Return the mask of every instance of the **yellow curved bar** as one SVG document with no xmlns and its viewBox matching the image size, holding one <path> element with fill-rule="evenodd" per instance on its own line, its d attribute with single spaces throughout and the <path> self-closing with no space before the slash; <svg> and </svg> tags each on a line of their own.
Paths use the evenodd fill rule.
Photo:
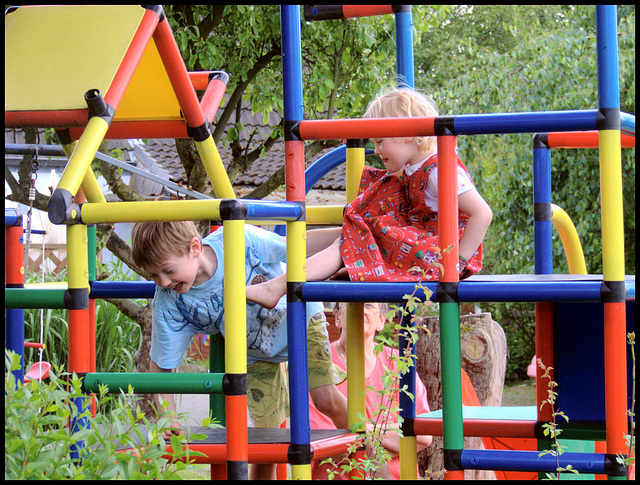
<svg viewBox="0 0 640 485">
<path fill-rule="evenodd" d="M 567 259 L 570 274 L 587 274 L 586 266 L 582 247 L 575 227 L 567 213 L 557 205 L 551 204 L 552 210 L 552 223 L 560 236 Z"/>
</svg>

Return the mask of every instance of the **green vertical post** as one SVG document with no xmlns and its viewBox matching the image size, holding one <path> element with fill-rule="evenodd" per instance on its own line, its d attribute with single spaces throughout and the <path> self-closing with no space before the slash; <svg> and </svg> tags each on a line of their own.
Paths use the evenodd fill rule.
<svg viewBox="0 0 640 485">
<path fill-rule="evenodd" d="M 443 413 L 443 428 L 444 450 L 463 449 L 463 430 L 461 372 L 460 317 L 459 302 L 440 302 L 440 322 L 442 389 Z"/>
<path fill-rule="evenodd" d="M 224 349 L 225 345 L 223 335 L 219 333 L 209 337 L 209 357 L 210 373 L 225 373 L 225 368 Z M 210 394 L 209 402 L 212 415 L 221 425 L 226 426 L 225 400 L 224 395 L 216 394 Z"/>
</svg>

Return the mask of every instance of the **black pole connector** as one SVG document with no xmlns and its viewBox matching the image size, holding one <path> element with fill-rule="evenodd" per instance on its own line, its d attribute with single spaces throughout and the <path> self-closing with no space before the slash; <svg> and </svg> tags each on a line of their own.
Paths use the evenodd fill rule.
<svg viewBox="0 0 640 485">
<path fill-rule="evenodd" d="M 81 221 L 80 212 L 80 205 L 73 203 L 73 195 L 65 189 L 57 188 L 52 195 L 49 201 L 48 208 L 49 219 L 54 224 L 67 224 L 69 225 L 77 223 Z"/>
<path fill-rule="evenodd" d="M 223 376 L 222 387 L 222 391 L 225 396 L 243 396 L 247 395 L 247 374 L 234 374 L 227 373 Z"/>
<path fill-rule="evenodd" d="M 114 117 L 115 112 L 114 108 L 107 104 L 98 89 L 89 89 L 84 95 L 85 101 L 87 104 L 89 111 L 89 118 L 95 117 L 99 117 L 105 120 L 109 125 Z"/>
</svg>

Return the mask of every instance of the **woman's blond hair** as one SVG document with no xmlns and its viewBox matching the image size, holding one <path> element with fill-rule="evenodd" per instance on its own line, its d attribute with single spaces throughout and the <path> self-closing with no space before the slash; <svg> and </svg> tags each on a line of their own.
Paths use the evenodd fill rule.
<svg viewBox="0 0 640 485">
<path fill-rule="evenodd" d="M 164 263 L 167 258 L 172 256 L 181 257 L 186 256 L 190 250 L 190 245 L 193 237 L 201 238 L 195 224 L 191 221 L 170 221 L 168 222 L 146 222 L 136 223 L 132 229 L 131 238 L 132 258 L 135 264 L 143 268 Z"/>
<path fill-rule="evenodd" d="M 385 91 L 378 95 L 369 105 L 363 117 L 368 118 L 401 117 L 434 117 L 439 115 L 434 101 L 427 96 L 411 88 L 395 88 L 390 91 Z M 415 138 L 421 153 L 428 153 L 435 150 L 437 141 L 437 137 L 425 136 Z"/>
</svg>

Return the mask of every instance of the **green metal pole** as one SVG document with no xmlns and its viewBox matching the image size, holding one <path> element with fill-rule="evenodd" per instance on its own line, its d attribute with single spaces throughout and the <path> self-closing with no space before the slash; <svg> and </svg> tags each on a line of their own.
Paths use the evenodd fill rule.
<svg viewBox="0 0 640 485">
<path fill-rule="evenodd" d="M 223 374 L 225 371 L 225 366 L 224 351 L 225 343 L 222 334 L 217 334 L 209 336 L 209 355 L 210 373 L 218 373 Z M 212 415 L 221 425 L 226 426 L 225 398 L 219 394 L 210 394 L 209 402 Z"/>
<path fill-rule="evenodd" d="M 461 374 L 460 317 L 458 302 L 452 302 L 446 303 L 440 302 L 440 323 L 442 384 L 443 418 L 443 429 L 444 449 L 456 450 L 463 448 L 463 430 Z"/>
<path fill-rule="evenodd" d="M 36 309 L 48 308 L 57 309 L 65 309 L 64 298 L 66 288 L 62 289 L 36 289 L 14 288 L 5 288 L 5 308 Z"/>
<path fill-rule="evenodd" d="M 89 392 L 99 392 L 99 385 L 107 385 L 109 392 L 127 391 L 130 385 L 136 393 L 164 393 L 187 394 L 201 394 L 222 393 L 222 383 L 224 374 L 160 373 L 87 373 L 84 379 L 84 391 Z"/>
</svg>

